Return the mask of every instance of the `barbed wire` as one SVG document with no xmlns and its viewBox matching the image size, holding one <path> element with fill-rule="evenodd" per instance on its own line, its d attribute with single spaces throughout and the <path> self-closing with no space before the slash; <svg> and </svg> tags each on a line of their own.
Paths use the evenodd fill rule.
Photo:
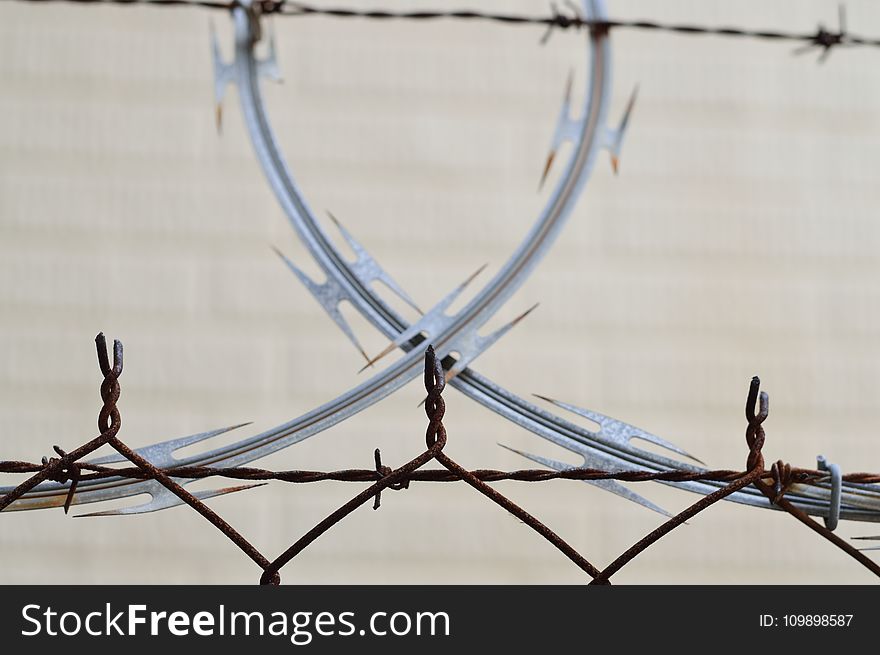
<svg viewBox="0 0 880 655">
<path fill-rule="evenodd" d="M 122 372 L 122 343 L 114 341 L 114 362 L 110 365 L 103 333 L 96 337 L 99 365 L 104 378 L 101 384 L 102 407 L 98 417 L 99 436 L 67 454 L 57 446 L 53 447 L 58 457 L 44 458 L 41 464 L 19 461 L 0 461 L 0 472 L 34 474 L 0 499 L 1 512 L 45 479 L 69 485 L 63 507 L 67 514 L 80 482 L 113 477 L 157 481 L 211 523 L 262 569 L 260 584 L 280 584 L 280 570 L 320 536 L 372 498 L 374 510 L 381 506 L 381 493 L 387 489 L 402 491 L 415 482 L 464 482 L 525 523 L 591 577 L 591 584 L 610 584 L 610 577 L 659 539 L 720 500 L 753 484 L 774 504 L 799 520 L 880 577 L 880 565 L 787 501 L 784 496 L 792 484 L 814 484 L 828 479 L 827 471 L 794 468 L 780 460 L 766 470 L 762 453 L 766 437 L 763 426 L 769 412 L 769 397 L 760 389 L 760 380 L 756 377 L 751 381 L 746 404 L 748 458 L 746 471 L 718 470 L 622 471 L 576 468 L 560 471 L 534 470 L 501 471 L 492 469 L 466 470 L 444 453 L 448 437 L 443 421 L 446 406 L 442 396 L 446 381 L 442 365 L 430 346 L 426 349 L 424 382 L 428 395 L 423 407 L 429 422 L 426 432 L 426 451 L 394 470 L 383 464 L 378 448 L 374 452 L 375 469 L 348 469 L 331 472 L 309 471 L 277 471 L 248 467 L 223 468 L 183 466 L 159 469 L 117 438 L 122 421 L 116 404 L 120 396 L 119 376 Z M 499 481 L 543 482 L 556 479 L 574 480 L 665 481 L 724 481 L 726 485 L 696 502 L 635 543 L 601 571 L 540 520 L 487 484 Z M 180 485 L 175 479 L 201 479 L 210 477 L 297 483 L 332 481 L 371 483 L 368 487 L 322 520 L 271 561 L 214 511 Z M 110 445 L 134 467 L 115 468 L 78 461 L 104 445 Z M 880 474 L 853 473 L 843 479 L 862 483 L 880 481 Z M 422 469 L 430 461 L 437 461 L 444 469 Z"/>
<path fill-rule="evenodd" d="M 240 6 L 259 14 L 299 17 L 314 16 L 382 21 L 430 21 L 441 20 L 478 21 L 509 25 L 545 26 L 546 31 L 540 42 L 545 43 L 554 30 L 588 31 L 593 34 L 606 34 L 612 30 L 623 29 L 669 33 L 681 35 L 707 35 L 758 40 L 796 42 L 803 45 L 794 52 L 800 54 L 814 48 L 821 49 L 820 61 L 824 60 L 833 48 L 844 46 L 855 46 L 880 48 L 880 38 L 854 35 L 847 31 L 845 9 L 840 6 L 839 25 L 836 31 L 828 29 L 820 23 L 814 32 L 754 29 L 731 26 L 711 26 L 681 23 L 668 23 L 646 20 L 591 19 L 583 16 L 579 8 L 570 2 L 566 2 L 568 12 L 561 11 L 551 2 L 551 12 L 544 15 L 533 15 L 487 12 L 472 10 L 429 10 L 401 11 L 344 7 L 325 7 L 287 0 L 256 0 L 247 6 L 237 0 L 222 2 L 210 0 L 2 0 L 8 2 L 26 2 L 37 3 L 60 2 L 83 4 L 148 5 L 160 7 L 190 6 L 218 10 L 230 10 Z"/>
<path fill-rule="evenodd" d="M 612 471 L 588 468 L 557 470 L 523 469 L 508 471 L 493 469 L 475 469 L 470 472 L 484 482 L 516 481 L 525 482 L 543 482 L 553 480 L 574 480 L 583 481 L 612 480 L 628 482 L 664 481 L 673 482 L 730 482 L 743 476 L 742 471 L 723 469 L 704 471 L 670 470 L 660 472 L 636 470 Z M 284 470 L 279 471 L 250 467 L 237 467 L 223 468 L 203 466 L 179 466 L 172 470 L 175 478 L 198 479 L 217 477 L 251 481 L 277 481 L 299 484 L 327 481 L 360 483 L 374 481 L 379 476 L 378 469 L 348 469 L 336 471 Z M 133 479 L 150 479 L 151 474 L 137 467 L 120 468 L 84 463 L 79 463 L 79 482 L 117 477 Z M 828 480 L 828 473 L 819 470 L 796 468 L 789 466 L 787 477 L 790 483 L 808 484 Z M 412 482 L 456 482 L 461 480 L 456 474 L 443 470 L 417 470 L 407 478 Z M 46 464 L 10 460 L 0 462 L 0 473 L 30 473 L 40 471 Z M 841 481 L 864 484 L 880 483 L 880 475 L 860 472 L 843 475 Z M 771 467 L 766 476 L 782 479 L 784 473 L 774 474 Z M 81 470 L 93 471 L 95 473 L 82 475 Z M 380 462 L 377 467 L 381 466 L 381 454 L 376 451 Z"/>
</svg>

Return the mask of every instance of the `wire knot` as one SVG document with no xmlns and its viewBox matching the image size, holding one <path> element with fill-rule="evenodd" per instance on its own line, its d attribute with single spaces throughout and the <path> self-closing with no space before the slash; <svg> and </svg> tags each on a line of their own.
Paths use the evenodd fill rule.
<svg viewBox="0 0 880 655">
<path fill-rule="evenodd" d="M 393 470 L 382 463 L 380 449 L 376 448 L 374 452 L 375 465 L 377 474 L 377 480 L 380 480 L 392 474 Z M 386 488 L 397 491 L 409 488 L 409 480 L 404 480 L 391 484 Z M 374 501 L 373 510 L 378 510 L 381 505 L 381 497 L 382 489 L 375 494 Z"/>
<path fill-rule="evenodd" d="M 64 505 L 64 513 L 68 513 L 79 482 L 81 470 L 79 466 L 74 462 L 65 463 L 64 459 L 67 454 L 56 444 L 53 448 L 60 457 L 42 458 L 42 464 L 46 471 L 46 479 L 62 484 L 69 482 L 71 483 Z"/>
<path fill-rule="evenodd" d="M 780 460 L 772 464 L 771 469 L 771 474 L 773 478 L 773 494 L 770 499 L 773 504 L 778 504 L 790 486 L 794 481 L 791 465 Z"/>
<path fill-rule="evenodd" d="M 552 35 L 554 29 L 566 30 L 572 28 L 579 29 L 584 26 L 587 22 L 581 14 L 580 9 L 569 0 L 566 0 L 565 3 L 571 11 L 571 14 L 567 14 L 560 11 L 555 3 L 551 3 L 551 14 L 550 18 L 545 20 L 547 28 L 540 40 L 541 45 L 545 45 Z"/>
<path fill-rule="evenodd" d="M 838 46 L 845 45 L 848 39 L 846 23 L 846 13 L 845 6 L 841 4 L 839 7 L 839 29 L 835 32 L 827 29 L 820 23 L 816 32 L 805 45 L 795 50 L 794 54 L 799 55 L 817 47 L 822 49 L 817 63 L 823 63 L 830 54 L 832 49 Z"/>
</svg>

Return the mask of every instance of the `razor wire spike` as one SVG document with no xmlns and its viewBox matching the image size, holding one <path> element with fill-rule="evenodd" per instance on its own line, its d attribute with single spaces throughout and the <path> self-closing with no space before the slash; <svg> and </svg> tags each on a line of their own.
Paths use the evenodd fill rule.
<svg viewBox="0 0 880 655">
<path fill-rule="evenodd" d="M 871 536 L 860 536 L 852 537 L 853 540 L 874 540 L 872 541 L 880 540 L 880 535 L 875 535 Z M 872 546 L 870 547 L 862 548 L 858 550 L 865 551 L 875 551 L 880 550 L 880 546 Z"/>
<path fill-rule="evenodd" d="M 362 281 L 367 282 L 379 281 L 421 315 L 422 311 L 411 297 L 403 289 L 379 264 L 366 249 L 344 226 L 330 211 L 326 212 L 355 255 L 356 259 L 352 267 Z"/>
<path fill-rule="evenodd" d="M 277 56 L 277 49 L 274 22 L 269 21 L 268 51 L 265 58 L 257 61 L 257 66 L 261 77 L 277 83 L 283 82 L 283 78 L 280 72 Z"/>
<path fill-rule="evenodd" d="M 537 394 L 532 394 L 537 397 L 556 406 L 580 416 L 586 418 L 599 426 L 599 430 L 594 433 L 596 437 L 629 447 L 636 448 L 631 442 L 635 439 L 641 439 L 681 455 L 699 463 L 704 464 L 701 460 L 669 441 L 642 429 L 606 415 Z"/>
<path fill-rule="evenodd" d="M 484 264 L 427 311 L 415 322 L 405 329 L 384 349 L 377 355 L 371 358 L 367 358 L 368 363 L 358 372 L 361 372 L 418 335 L 424 333 L 432 338 L 445 331 L 446 327 L 452 324 L 455 316 L 450 316 L 445 313 L 448 308 L 471 282 L 486 268 L 487 264 Z"/>
<path fill-rule="evenodd" d="M 538 307 L 537 302 L 525 311 L 501 327 L 486 336 L 479 335 L 476 328 L 469 330 L 456 338 L 448 348 L 449 352 L 458 352 L 459 356 L 453 366 L 446 371 L 445 380 L 449 382 L 464 370 L 480 355 L 487 350 Z"/>
<path fill-rule="evenodd" d="M 159 468 L 168 468 L 180 465 L 181 460 L 173 457 L 173 453 L 181 448 L 201 442 L 251 424 L 247 422 L 161 442 L 134 450 L 143 457 Z M 95 465 L 102 465 L 125 462 L 129 461 L 120 453 L 114 453 L 109 455 L 88 460 L 84 463 Z"/>
<path fill-rule="evenodd" d="M 443 348 L 444 357 L 457 352 L 458 356 L 454 363 L 444 374 L 444 381 L 449 382 L 466 369 L 473 361 L 487 350 L 511 329 L 520 322 L 538 306 L 537 303 L 500 328 L 488 335 L 482 336 L 477 333 L 477 327 L 472 327 L 457 336 Z M 419 407 L 427 401 L 426 397 L 419 403 Z M 443 357 L 438 357 L 437 361 L 441 361 Z"/>
<path fill-rule="evenodd" d="M 607 469 L 608 463 L 603 461 L 599 464 L 600 458 L 596 458 L 594 453 L 585 449 L 580 453 L 584 458 L 584 467 L 576 467 L 564 462 L 536 455 L 499 443 L 498 445 L 527 459 L 557 471 L 562 471 L 574 468 L 602 468 L 606 470 L 614 470 L 614 465 Z M 582 480 L 588 483 L 667 517 L 672 517 L 671 513 L 615 480 Z"/>
<path fill-rule="evenodd" d="M 222 133 L 222 108 L 227 86 L 234 83 L 235 77 L 234 65 L 224 61 L 221 48 L 217 37 L 215 25 L 212 19 L 209 23 L 214 80 L 215 122 L 218 133 Z"/>
<path fill-rule="evenodd" d="M 605 137 L 605 146 L 609 151 L 612 169 L 614 174 L 618 175 L 622 145 L 633 109 L 638 95 L 639 85 L 637 84 L 634 88 L 629 99 L 620 122 L 617 128 L 606 128 Z"/>
<path fill-rule="evenodd" d="M 140 490 L 138 494 L 146 492 L 151 495 L 150 501 L 142 504 L 94 512 L 79 514 L 75 518 L 114 516 L 143 514 L 170 508 L 183 504 L 179 497 L 154 480 L 149 480 L 149 487 L 145 490 Z M 215 489 L 191 492 L 198 500 L 203 500 L 263 486 L 267 484 L 266 482 L 231 486 Z M 194 479 L 183 479 L 173 478 L 178 484 L 185 485 L 191 483 Z"/>
<path fill-rule="evenodd" d="M 350 340 L 364 358 L 369 362 L 369 358 L 353 331 L 339 309 L 339 304 L 344 300 L 348 299 L 347 295 L 340 285 L 330 277 L 322 284 L 316 283 L 279 250 L 276 248 L 272 248 L 276 253 L 324 309 L 330 317 Z"/>
<path fill-rule="evenodd" d="M 582 126 L 583 119 L 573 119 L 571 106 L 573 82 L 573 71 L 569 70 L 562 102 L 556 126 L 539 184 L 539 190 L 543 187 L 559 150 L 564 143 L 575 141 Z"/>
</svg>

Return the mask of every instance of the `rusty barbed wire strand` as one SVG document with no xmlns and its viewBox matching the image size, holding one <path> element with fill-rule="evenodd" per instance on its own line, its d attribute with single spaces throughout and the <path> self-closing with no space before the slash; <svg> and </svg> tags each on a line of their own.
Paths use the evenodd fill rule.
<svg viewBox="0 0 880 655">
<path fill-rule="evenodd" d="M 442 397 L 446 375 L 431 346 L 425 352 L 425 385 L 428 395 L 424 404 L 429 423 L 426 432 L 426 451 L 395 470 L 383 464 L 378 448 L 374 452 L 375 469 L 349 469 L 332 472 L 304 471 L 273 471 L 255 468 L 178 467 L 163 469 L 154 466 L 116 437 L 122 422 L 116 404 L 120 396 L 119 377 L 122 371 L 122 344 L 114 341 L 114 364 L 110 365 L 103 333 L 96 337 L 99 364 L 104 378 L 101 384 L 102 407 L 97 420 L 101 435 L 67 454 L 57 446 L 53 447 L 58 457 L 44 458 L 41 464 L 18 461 L 0 461 L 0 472 L 34 474 L 0 500 L 0 511 L 44 479 L 70 484 L 64 505 L 66 514 L 80 481 L 113 477 L 158 481 L 220 530 L 262 569 L 260 584 L 280 584 L 280 569 L 337 523 L 372 498 L 374 510 L 379 508 L 383 489 L 403 490 L 412 482 L 466 482 L 537 532 L 592 578 L 592 584 L 610 584 L 610 577 L 659 539 L 720 500 L 753 483 L 769 500 L 842 549 L 842 550 L 880 577 L 880 565 L 785 500 L 784 495 L 792 484 L 810 484 L 827 480 L 828 472 L 794 468 L 780 459 L 766 471 L 762 451 L 766 436 L 762 425 L 769 412 L 768 394 L 759 391 L 760 379 L 752 378 L 746 404 L 748 457 L 746 471 L 717 470 L 713 471 L 672 470 L 660 472 L 638 471 L 607 471 L 577 468 L 560 471 L 531 470 L 503 471 L 488 469 L 465 470 L 443 452 L 448 439 L 443 420 L 446 405 Z M 506 480 L 539 482 L 553 479 L 588 480 L 611 479 L 634 482 L 654 480 L 675 481 L 712 480 L 729 484 L 699 500 L 639 540 L 601 571 L 542 522 L 486 484 Z M 275 480 L 298 483 L 323 481 L 372 482 L 370 486 L 322 520 L 271 562 L 220 516 L 171 478 L 201 479 L 214 476 L 248 480 Z M 106 443 L 133 463 L 135 467 L 115 468 L 76 461 Z M 863 482 L 880 479 L 877 474 L 859 472 L 843 478 Z M 445 469 L 420 469 L 434 459 Z"/>
<path fill-rule="evenodd" d="M 843 46 L 880 47 L 880 38 L 853 35 L 848 33 L 844 24 L 845 16 L 841 6 L 841 23 L 837 31 L 828 30 L 820 23 L 814 32 L 802 32 L 756 29 L 727 26 L 713 26 L 640 20 L 589 19 L 583 16 L 577 7 L 568 3 L 570 13 L 561 12 L 551 2 L 551 13 L 544 15 L 531 15 L 469 10 L 430 10 L 398 11 L 378 9 L 361 9 L 349 7 L 326 7 L 284 0 L 255 0 L 249 7 L 238 1 L 220 2 L 209 0 L 3 0 L 7 2 L 29 2 L 34 3 L 63 2 L 79 4 L 147 5 L 159 7 L 174 7 L 187 6 L 229 11 L 240 5 L 259 14 L 296 17 L 317 16 L 363 19 L 377 21 L 431 21 L 442 20 L 479 21 L 499 24 L 544 26 L 547 30 L 540 41 L 545 43 L 554 30 L 589 31 L 594 34 L 604 34 L 617 29 L 660 32 L 681 35 L 705 35 L 756 40 L 796 42 L 803 45 L 794 54 L 800 54 L 814 48 L 822 48 L 820 61 L 824 61 L 832 49 Z"/>
<path fill-rule="evenodd" d="M 493 469 L 475 469 L 468 471 L 478 480 L 486 482 L 514 481 L 523 482 L 543 482 L 553 480 L 572 480 L 577 481 L 610 480 L 630 482 L 666 481 L 675 482 L 707 481 L 728 482 L 741 478 L 744 472 L 725 469 L 705 471 L 669 470 L 660 472 L 636 470 L 610 471 L 599 469 L 573 467 L 559 471 L 542 469 L 523 469 L 508 471 Z M 218 468 L 205 466 L 182 466 L 160 469 L 176 478 L 202 479 L 216 477 L 253 481 L 278 481 L 296 484 L 302 484 L 326 481 L 361 483 L 376 481 L 380 476 L 375 469 L 346 469 L 337 471 L 285 470 L 278 471 L 249 467 Z M 149 473 L 135 467 L 120 468 L 82 463 L 78 467 L 94 472 L 81 475 L 80 480 L 85 481 L 112 478 L 149 479 Z M 459 482 L 461 477 L 444 469 L 415 470 L 408 478 L 407 482 Z M 19 461 L 0 461 L 0 473 L 26 473 L 40 470 L 42 465 Z M 793 481 L 806 484 L 828 478 L 827 472 L 792 468 Z M 871 478 L 861 477 L 857 481 L 880 481 L 880 475 Z M 772 477 L 772 471 L 765 471 L 763 477 Z"/>
<path fill-rule="evenodd" d="M 474 469 L 469 472 L 479 480 L 487 482 L 513 481 L 524 482 L 543 482 L 553 480 L 571 480 L 578 481 L 611 480 L 627 482 L 643 482 L 656 481 L 685 482 L 702 481 L 729 482 L 742 478 L 743 471 L 724 469 L 698 471 L 673 469 L 659 472 L 638 470 L 609 471 L 600 469 L 574 467 L 558 471 L 543 469 L 520 469 L 508 471 L 493 469 Z M 276 481 L 299 484 L 327 481 L 358 483 L 372 482 L 379 478 L 376 469 L 345 469 L 336 471 L 284 470 L 277 471 L 252 467 L 237 467 L 221 468 L 205 466 L 181 466 L 159 469 L 177 478 L 202 479 L 216 477 L 252 481 Z M 79 462 L 79 468 L 93 473 L 81 474 L 80 481 L 88 481 L 114 477 L 143 480 L 151 478 L 148 473 L 137 467 L 118 468 Z M 461 479 L 455 474 L 443 469 L 414 470 L 408 478 L 408 482 L 457 482 Z M 811 484 L 828 480 L 828 473 L 817 470 L 791 467 L 790 483 Z M 44 465 L 24 461 L 0 460 L 0 473 L 26 473 L 40 471 Z M 858 472 L 841 476 L 842 481 L 865 484 L 880 484 L 880 474 Z M 761 478 L 775 478 L 772 467 Z"/>
</svg>

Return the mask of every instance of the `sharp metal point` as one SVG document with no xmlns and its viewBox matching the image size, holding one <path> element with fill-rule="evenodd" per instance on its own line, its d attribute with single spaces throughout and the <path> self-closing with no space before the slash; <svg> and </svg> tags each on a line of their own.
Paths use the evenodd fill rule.
<svg viewBox="0 0 880 655">
<path fill-rule="evenodd" d="M 640 85 L 637 83 L 633 89 L 629 99 L 622 118 L 618 128 L 621 131 L 626 130 L 635 104 L 638 96 Z"/>
<path fill-rule="evenodd" d="M 619 174 L 619 164 L 621 156 L 621 148 L 639 91 L 639 86 L 637 83 L 631 94 L 618 127 L 614 130 L 609 131 L 611 138 L 608 146 L 610 157 L 612 170 L 615 176 Z"/>
<path fill-rule="evenodd" d="M 268 21 L 269 25 L 268 36 L 268 52 L 265 59 L 257 61 L 258 68 L 260 76 L 280 84 L 284 81 L 279 69 L 277 58 L 277 51 L 275 35 L 274 21 Z"/>
<path fill-rule="evenodd" d="M 445 382 L 449 382 L 461 373 L 480 355 L 493 345 L 534 310 L 538 307 L 539 303 L 535 303 L 534 305 L 500 328 L 488 335 L 483 337 L 473 334 L 471 339 L 458 342 L 458 347 L 452 347 L 451 352 L 459 352 L 460 356 L 452 366 L 445 372 Z M 467 347 L 460 344 L 467 343 Z"/>
<path fill-rule="evenodd" d="M 573 72 L 570 68 L 568 75 L 563 100 L 562 109 L 557 124 L 556 130 L 550 150 L 548 154 L 538 187 L 538 191 L 542 190 L 550 171 L 558 150 L 561 144 L 560 131 L 565 122 L 569 120 L 570 105 L 573 86 Z"/>
<path fill-rule="evenodd" d="M 542 174 L 538 187 L 538 192 L 542 189 L 545 182 L 552 166 L 556 154 L 556 150 L 552 149 L 548 154 Z"/>
<path fill-rule="evenodd" d="M 598 487 L 667 517 L 671 518 L 673 515 L 668 511 L 629 489 L 618 481 L 610 479 L 606 480 L 583 480 L 587 483 Z M 529 460 L 558 471 L 580 468 L 585 468 L 536 455 L 499 443 L 500 446 Z"/>
<path fill-rule="evenodd" d="M 425 314 L 409 295 L 378 263 L 370 254 L 354 237 L 335 216 L 331 211 L 325 210 L 328 216 L 356 256 L 357 260 L 356 265 L 369 271 L 368 275 L 364 280 L 368 282 L 375 280 L 382 283 L 420 315 Z"/>
<path fill-rule="evenodd" d="M 142 514 L 186 504 L 176 496 L 163 488 L 164 495 L 159 498 L 153 498 L 148 502 L 140 505 L 75 515 L 74 518 L 96 517 Z M 215 497 L 264 486 L 269 483 L 262 482 L 250 484 L 239 485 L 210 490 L 196 492 L 192 494 L 200 500 L 204 500 Z"/>
<path fill-rule="evenodd" d="M 368 368 L 374 366 L 376 362 L 377 362 L 396 349 L 400 345 L 395 341 L 393 341 L 388 345 L 377 355 L 371 358 L 367 356 L 367 362 L 357 373 L 361 373 Z"/>
<path fill-rule="evenodd" d="M 508 326 L 512 327 L 516 325 L 523 320 L 538 307 L 541 303 L 537 302 L 530 307 L 510 322 Z"/>
<path fill-rule="evenodd" d="M 538 456 L 516 448 L 505 444 L 501 442 L 496 442 L 497 445 L 505 449 L 523 457 L 530 460 L 534 461 Z M 568 468 L 572 469 L 579 468 L 577 465 L 572 464 Z"/>
<path fill-rule="evenodd" d="M 482 265 L 474 272 L 463 282 L 459 285 L 458 289 L 464 289 L 468 285 L 481 273 L 488 267 L 488 262 Z"/>
<path fill-rule="evenodd" d="M 223 433 L 229 432 L 243 427 L 246 427 L 253 424 L 253 421 L 248 421 L 238 424 L 237 424 L 223 428 Z"/>
<path fill-rule="evenodd" d="M 339 310 L 338 304 L 343 299 L 329 281 L 319 285 L 311 279 L 275 246 L 270 246 L 319 303 L 365 359 L 369 362 L 369 358 L 346 320 Z"/>
<path fill-rule="evenodd" d="M 559 401 L 556 400 L 547 396 L 535 393 L 532 393 L 532 396 L 540 399 L 557 406 L 559 405 Z"/>
<path fill-rule="evenodd" d="M 222 134 L 223 110 L 222 105 L 225 94 L 226 86 L 232 82 L 232 67 L 224 62 L 216 32 L 216 27 L 213 20 L 209 20 L 209 27 L 211 43 L 211 48 L 214 77 L 215 123 L 218 134 Z"/>
<path fill-rule="evenodd" d="M 635 426 L 594 411 L 583 408 L 561 401 L 537 394 L 532 395 L 546 401 L 560 408 L 585 418 L 597 424 L 600 428 L 594 433 L 598 436 L 631 446 L 634 439 L 640 439 L 671 451 L 705 466 L 705 462 L 669 441 Z"/>
<path fill-rule="evenodd" d="M 246 426 L 251 425 L 252 421 L 224 427 L 200 433 L 172 439 L 135 449 L 135 452 L 149 460 L 153 464 L 160 467 L 167 467 L 175 465 L 178 461 L 172 455 L 175 451 L 188 446 L 208 440 Z M 116 452 L 107 455 L 90 459 L 84 463 L 100 465 L 128 462 L 127 458 Z"/>
<path fill-rule="evenodd" d="M 375 363 L 391 352 L 397 348 L 397 343 L 392 342 L 376 356 L 371 358 L 367 356 L 367 362 L 362 368 L 358 370 L 358 373 L 361 373 L 368 368 L 373 367 Z"/>
<path fill-rule="evenodd" d="M 461 283 L 437 305 L 422 318 L 424 318 L 428 316 L 439 307 L 445 309 L 488 265 L 487 263 L 481 266 L 465 280 Z M 372 358 L 367 357 L 367 365 L 361 368 L 359 373 L 375 363 L 392 352 L 404 342 L 413 335 L 407 336 L 414 328 L 418 326 L 418 322 L 412 325 L 409 330 L 405 331 L 388 345 L 379 354 Z"/>
</svg>

